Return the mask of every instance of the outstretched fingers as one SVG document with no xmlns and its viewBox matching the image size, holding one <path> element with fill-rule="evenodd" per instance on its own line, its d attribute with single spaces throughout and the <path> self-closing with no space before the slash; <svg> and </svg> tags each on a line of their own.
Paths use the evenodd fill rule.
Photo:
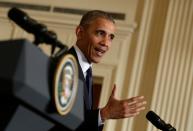
<svg viewBox="0 0 193 131">
<path fill-rule="evenodd" d="M 124 115 L 122 116 L 127 117 L 133 117 L 139 114 L 141 111 L 145 109 L 145 106 L 147 102 L 144 100 L 144 96 L 136 96 L 138 97 L 129 98 L 131 99 L 123 100 L 122 102 L 124 106 Z"/>
</svg>

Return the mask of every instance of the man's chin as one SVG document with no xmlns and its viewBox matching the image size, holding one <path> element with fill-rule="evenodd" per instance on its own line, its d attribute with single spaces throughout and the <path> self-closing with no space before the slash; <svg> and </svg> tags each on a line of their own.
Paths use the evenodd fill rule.
<svg viewBox="0 0 193 131">
<path fill-rule="evenodd" d="M 102 58 L 94 58 L 93 60 L 92 58 L 92 63 L 97 63 L 95 64 L 100 63 L 101 59 Z"/>
</svg>

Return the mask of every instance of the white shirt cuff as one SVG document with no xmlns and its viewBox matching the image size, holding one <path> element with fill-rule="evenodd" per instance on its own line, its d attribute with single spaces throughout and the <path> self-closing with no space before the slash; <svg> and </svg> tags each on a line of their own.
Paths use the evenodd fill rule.
<svg viewBox="0 0 193 131">
<path fill-rule="evenodd" d="M 103 123 L 101 117 L 100 113 L 100 109 L 99 108 L 98 119 L 98 126 L 100 126 L 104 124 L 104 121 Z"/>
</svg>

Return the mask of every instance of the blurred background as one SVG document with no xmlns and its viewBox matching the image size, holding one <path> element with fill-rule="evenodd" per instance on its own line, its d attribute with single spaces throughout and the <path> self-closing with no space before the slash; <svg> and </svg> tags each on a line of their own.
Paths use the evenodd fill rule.
<svg viewBox="0 0 193 131">
<path fill-rule="evenodd" d="M 116 36 L 111 49 L 104 58 L 100 64 L 94 65 L 94 80 L 95 102 L 95 106 L 103 107 L 106 103 L 111 93 L 112 87 L 114 83 L 118 86 L 116 96 L 121 99 L 139 95 L 144 95 L 148 103 L 145 111 L 138 116 L 134 118 L 115 120 L 108 120 L 105 125 L 104 131 L 158 131 L 151 123 L 146 120 L 145 115 L 149 110 L 153 110 L 163 119 L 175 127 L 179 131 L 193 131 L 193 125 L 192 123 L 193 119 L 193 0 L 53 0 L 0 0 L 0 40 L 7 40 L 21 38 L 25 38 L 31 41 L 34 41 L 34 36 L 26 32 L 7 18 L 7 13 L 11 7 L 17 7 L 28 13 L 29 16 L 48 26 L 49 29 L 56 32 L 59 40 L 69 47 L 76 43 L 75 29 L 79 22 L 82 14 L 89 10 L 97 9 L 106 11 L 112 14 L 116 21 L 117 29 Z M 48 55 L 50 55 L 50 45 L 43 44 L 39 47 Z"/>
</svg>

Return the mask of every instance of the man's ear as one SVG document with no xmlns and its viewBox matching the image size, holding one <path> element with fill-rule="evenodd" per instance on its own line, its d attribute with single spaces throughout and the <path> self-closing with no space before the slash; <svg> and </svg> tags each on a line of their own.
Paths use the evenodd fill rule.
<svg viewBox="0 0 193 131">
<path fill-rule="evenodd" d="M 82 38 L 83 32 L 83 27 L 81 26 L 77 26 L 76 30 L 76 34 L 77 40 L 80 40 Z"/>
</svg>

